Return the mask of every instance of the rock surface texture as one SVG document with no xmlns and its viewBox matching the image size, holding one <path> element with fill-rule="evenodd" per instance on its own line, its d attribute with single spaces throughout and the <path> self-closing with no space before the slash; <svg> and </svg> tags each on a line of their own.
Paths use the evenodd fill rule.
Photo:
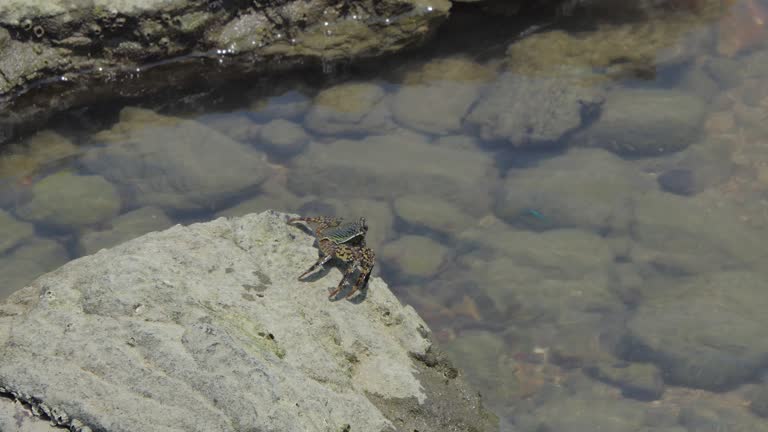
<svg viewBox="0 0 768 432">
<path fill-rule="evenodd" d="M 11 136 L 14 123 L 43 115 L 50 109 L 61 109 L 100 97 L 129 96 L 147 87 L 157 89 L 198 78 L 200 74 L 213 75 L 221 74 L 238 75 L 252 71 L 272 71 L 301 64 L 374 56 L 395 52 L 424 40 L 447 17 L 451 3 L 447 0 L 388 0 L 372 2 L 334 2 L 322 0 L 255 1 L 187 0 L 128 0 L 116 2 L 104 0 L 69 0 L 21 1 L 0 1 L 0 112 L 9 112 L 0 116 L 0 142 Z M 32 93 L 20 98 L 3 97 L 26 94 L 31 88 L 50 93 L 43 104 Z"/>
<path fill-rule="evenodd" d="M 380 278 L 372 278 L 366 291 L 348 301 L 328 301 L 327 293 L 342 276 L 334 269 L 310 282 L 298 282 L 296 277 L 318 258 L 311 236 L 285 224 L 286 215 L 269 212 L 154 232 L 111 249 L 68 263 L 13 295 L 0 309 L 0 391 L 28 404 L 58 424 L 79 431 L 415 431 L 497 431 L 497 419 L 483 408 L 478 396 L 467 389 L 457 371 L 432 346 L 429 329 L 410 306 L 403 307 Z"/>
</svg>

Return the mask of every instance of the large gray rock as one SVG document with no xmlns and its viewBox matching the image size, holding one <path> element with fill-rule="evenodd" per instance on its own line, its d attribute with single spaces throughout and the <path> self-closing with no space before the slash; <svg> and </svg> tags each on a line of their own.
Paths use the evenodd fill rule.
<svg viewBox="0 0 768 432">
<path fill-rule="evenodd" d="M 371 83 L 356 83 L 352 82 L 333 86 L 318 93 L 304 119 L 306 127 L 314 133 L 323 134 L 361 134 L 384 133 L 395 128 L 389 109 L 385 91 L 381 86 Z"/>
<path fill-rule="evenodd" d="M 49 413 L 55 422 L 75 430 L 124 431 L 228 431 L 251 430 L 288 431 L 377 431 L 400 430 L 441 431 L 497 431 L 496 418 L 485 410 L 477 396 L 466 389 L 461 378 L 432 345 L 428 328 L 411 307 L 403 307 L 379 278 L 373 278 L 359 300 L 329 302 L 326 291 L 342 277 L 336 269 L 308 284 L 295 278 L 318 257 L 312 237 L 285 223 L 287 215 L 268 212 L 236 219 L 224 219 L 153 233 L 70 263 L 42 277 L 0 306 L 0 385 L 4 391 Z"/>
<path fill-rule="evenodd" d="M 517 146 L 543 144 L 550 144 L 582 125 L 582 117 L 587 109 L 599 110 L 602 98 L 598 89 L 576 83 L 571 80 L 560 78 L 532 78 L 511 73 L 506 73 L 500 77 L 496 83 L 489 88 L 487 94 L 480 100 L 466 117 L 465 122 L 471 127 L 477 130 L 484 140 L 493 142 L 502 141 Z"/>
<path fill-rule="evenodd" d="M 310 194 L 387 199 L 406 194 L 425 194 L 456 203 L 472 215 L 484 214 L 490 206 L 492 189 L 497 173 L 492 161 L 487 155 L 480 152 L 439 147 L 428 143 L 422 135 L 405 132 L 398 132 L 387 135 L 371 136 L 361 140 L 338 140 L 329 144 L 311 143 L 307 151 L 293 159 L 294 172 L 288 179 L 289 186 L 296 194 Z"/>
<path fill-rule="evenodd" d="M 638 191 L 657 189 L 655 182 L 624 161 L 606 151 L 574 149 L 564 154 L 542 162 L 534 168 L 510 171 L 500 191 L 495 210 L 498 216 L 512 223 L 532 225 L 538 228 L 548 229 L 562 227 L 575 227 L 601 231 L 622 232 L 628 229 L 632 219 L 632 202 Z"/>
<path fill-rule="evenodd" d="M 59 229 L 75 229 L 105 221 L 117 215 L 121 207 L 121 199 L 114 185 L 101 176 L 91 175 L 82 176 L 63 171 L 48 176 L 35 183 L 32 189 L 32 198 L 17 208 L 16 213 L 20 218 Z"/>
<path fill-rule="evenodd" d="M 400 124 L 418 131 L 432 134 L 443 135 L 460 131 L 462 127 L 462 121 L 466 113 L 480 94 L 480 86 L 476 84 L 449 82 L 439 82 L 429 85 L 405 85 L 394 95 L 392 103 L 393 116 Z"/>
<path fill-rule="evenodd" d="M 762 335 L 768 322 L 768 284 L 761 274 L 746 272 L 723 272 L 695 277 L 676 284 L 669 284 L 665 290 L 644 301 L 629 322 L 625 354 L 628 358 L 654 362 L 664 371 L 664 379 L 670 383 L 715 390 L 723 390 L 739 384 L 752 377 L 768 364 L 768 343 Z"/>
<path fill-rule="evenodd" d="M 681 150 L 685 148 L 697 139 L 699 131 L 704 119 L 705 110 L 704 101 L 694 95 L 674 90 L 621 90 L 610 94 L 606 99 L 600 118 L 573 141 L 578 145 L 602 147 L 624 155 L 641 156 L 654 156 Z"/>
<path fill-rule="evenodd" d="M 189 211 L 214 208 L 235 195 L 256 187 L 270 175 L 271 171 L 264 154 L 236 141 L 198 122 L 163 116 L 150 111 L 136 108 L 124 108 L 121 113 L 121 121 L 111 129 L 97 134 L 96 139 L 106 144 L 87 153 L 83 158 L 84 165 L 90 170 L 101 174 L 127 191 L 132 205 L 139 206 L 155 206 L 174 211 Z"/>
<path fill-rule="evenodd" d="M 343 7 L 325 0 L 268 2 L 260 0 L 243 2 L 200 0 L 128 0 L 117 2 L 105 0 L 0 1 L 0 95 L 17 94 L 19 98 L 4 98 L 0 103 L 0 125 L 0 135 L 12 137 L 12 122 L 43 116 L 50 108 L 59 109 L 94 100 L 166 88 L 170 86 L 184 87 L 197 80 L 202 73 L 214 78 L 220 71 L 230 75 L 269 70 L 274 71 L 297 65 L 328 63 L 395 52 L 423 41 L 447 16 L 452 2 L 445 0 L 388 0 L 381 2 L 359 2 Z M 44 80 L 56 85 L 51 97 L 40 98 L 24 92 Z"/>
</svg>

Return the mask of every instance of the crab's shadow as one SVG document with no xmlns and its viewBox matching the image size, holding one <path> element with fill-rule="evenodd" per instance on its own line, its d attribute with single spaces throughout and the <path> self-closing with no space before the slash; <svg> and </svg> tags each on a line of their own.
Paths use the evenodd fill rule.
<svg viewBox="0 0 768 432">
<path fill-rule="evenodd" d="M 345 265 L 332 258 L 331 260 L 324 266 L 300 280 L 302 282 L 315 282 L 326 277 L 332 268 L 337 268 L 342 274 L 343 278 L 345 274 Z M 366 281 L 365 285 L 355 294 L 347 300 L 354 304 L 359 304 L 367 298 L 368 292 L 368 281 Z M 337 301 L 347 298 L 345 297 L 353 287 L 348 282 L 345 287 L 338 293 L 335 296 L 329 297 L 329 301 Z M 326 289 L 330 293 L 337 287 L 333 286 Z M 357 271 L 351 276 L 353 280 L 357 273 Z"/>
</svg>

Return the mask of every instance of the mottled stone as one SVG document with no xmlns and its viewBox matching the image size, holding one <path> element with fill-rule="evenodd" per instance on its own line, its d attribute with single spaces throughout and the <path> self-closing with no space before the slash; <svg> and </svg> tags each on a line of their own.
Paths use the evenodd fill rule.
<svg viewBox="0 0 768 432">
<path fill-rule="evenodd" d="M 497 418 L 484 409 L 478 396 L 467 388 L 457 370 L 434 348 L 427 326 L 411 307 L 401 305 L 380 278 L 372 277 L 361 301 L 329 301 L 326 288 L 342 277 L 336 268 L 311 283 L 295 279 L 318 256 L 312 237 L 285 223 L 289 215 L 268 213 L 175 227 L 162 232 L 152 233 L 70 263 L 42 277 L 0 305 L 0 385 L 18 399 L 52 411 L 54 423 L 75 429 L 88 426 L 91 430 L 191 431 L 290 430 L 304 431 L 349 430 L 371 431 L 414 430 L 437 432 L 498 431 Z"/>
<path fill-rule="evenodd" d="M 394 128 L 385 97 L 385 92 L 380 86 L 369 83 L 345 83 L 323 90 L 314 99 L 312 105 L 304 119 L 305 127 L 313 132 L 323 134 L 362 133 L 368 134 L 385 132 Z"/>
<path fill-rule="evenodd" d="M 761 336 L 767 323 L 765 311 L 768 306 L 768 284 L 761 274 L 744 272 L 721 272 L 688 278 L 676 283 L 668 283 L 665 290 L 656 293 L 642 302 L 628 323 L 629 332 L 624 355 L 629 359 L 653 362 L 662 369 L 665 381 L 672 384 L 715 390 L 724 390 L 742 383 L 768 365 L 768 345 Z"/>
<path fill-rule="evenodd" d="M 100 175 L 77 175 L 67 172 L 60 172 L 43 178 L 32 186 L 32 200 L 18 207 L 16 213 L 20 218 L 59 229 L 72 230 L 106 221 L 117 215 L 121 207 L 121 199 L 115 186 Z"/>
<path fill-rule="evenodd" d="M 427 237 L 412 235 L 401 236 L 395 241 L 385 244 L 380 253 L 381 259 L 398 269 L 405 277 L 427 277 L 433 275 L 439 270 L 447 256 L 448 252 L 447 247 Z"/>
<path fill-rule="evenodd" d="M 91 170 L 103 175 L 128 192 L 131 204 L 142 206 L 155 206 L 171 211 L 186 211 L 215 209 L 234 196 L 257 187 L 273 172 L 265 159 L 265 155 L 251 147 L 242 144 L 198 122 L 163 116 L 147 110 L 126 107 L 121 113 L 121 120 L 112 129 L 98 133 L 95 138 L 107 145 L 93 149 L 83 156 L 83 163 Z"/>
</svg>

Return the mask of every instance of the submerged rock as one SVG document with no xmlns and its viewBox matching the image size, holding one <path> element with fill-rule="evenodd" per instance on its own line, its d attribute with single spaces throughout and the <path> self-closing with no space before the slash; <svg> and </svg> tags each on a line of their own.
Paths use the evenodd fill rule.
<svg viewBox="0 0 768 432">
<path fill-rule="evenodd" d="M 294 170 L 288 181 L 289 186 L 296 194 L 311 194 L 386 199 L 405 194 L 425 194 L 456 203 L 473 215 L 484 214 L 490 206 L 492 186 L 497 175 L 493 162 L 489 156 L 480 152 L 439 147 L 428 143 L 422 135 L 405 132 L 399 132 L 387 135 L 371 136 L 361 140 L 338 140 L 329 144 L 311 143 L 306 151 L 292 160 Z"/>
<path fill-rule="evenodd" d="M 675 90 L 622 90 L 612 93 L 607 97 L 599 119 L 587 129 L 574 138 L 574 143 L 578 145 L 601 147 L 624 155 L 641 156 L 656 156 L 684 149 L 698 138 L 699 130 L 703 123 L 705 111 L 704 101 L 694 95 Z"/>
<path fill-rule="evenodd" d="M 0 276 L 3 282 L 0 291 L 0 298 L 5 298 L 13 292 L 24 287 L 39 275 L 52 270 L 65 263 L 70 259 L 68 252 L 60 243 L 52 240 L 34 237 L 24 241 L 0 260 Z"/>
<path fill-rule="evenodd" d="M 264 125 L 260 131 L 261 144 L 269 148 L 270 152 L 274 155 L 282 158 L 292 156 L 301 151 L 309 140 L 309 137 L 301 126 L 293 122 L 281 119 L 276 119 Z"/>
<path fill-rule="evenodd" d="M 768 364 L 768 344 L 762 336 L 768 322 L 765 312 L 768 307 L 768 284 L 761 274 L 747 272 L 723 272 L 689 278 L 675 284 L 668 284 L 665 291 L 657 293 L 643 302 L 629 321 L 625 356 L 630 359 L 655 362 L 662 370 L 664 379 L 669 383 L 714 390 L 724 390 L 735 386 L 754 376 Z"/>
<path fill-rule="evenodd" d="M 523 225 L 544 229 L 575 227 L 604 232 L 624 232 L 629 228 L 633 215 L 632 201 L 639 191 L 656 189 L 655 182 L 616 156 L 602 150 L 573 149 L 562 155 L 542 162 L 534 168 L 510 171 L 499 193 L 496 210 L 498 216 L 514 224 Z"/>
<path fill-rule="evenodd" d="M 405 235 L 392 242 L 385 245 L 381 251 L 382 260 L 394 267 L 405 277 L 427 277 L 435 274 L 440 268 L 448 254 L 448 249 L 443 245 L 427 237 L 415 235 Z"/>
<path fill-rule="evenodd" d="M 585 119 L 592 117 L 592 112 L 599 113 L 602 97 L 599 89 L 585 85 L 581 85 L 570 79 L 558 78 L 534 78 L 507 73 L 500 77 L 496 83 L 489 88 L 487 94 L 479 100 L 464 121 L 471 127 L 477 129 L 484 140 L 492 142 L 501 141 L 517 146 L 527 146 L 541 144 L 551 144 L 580 127 Z"/>
<path fill-rule="evenodd" d="M 434 348 L 428 328 L 411 307 L 403 307 L 379 278 L 372 278 L 360 301 L 328 301 L 327 290 L 342 277 L 336 269 L 311 282 L 299 282 L 295 278 L 318 257 L 312 237 L 285 223 L 287 216 L 268 212 L 236 219 L 224 219 L 153 233 L 70 263 L 42 277 L 0 306 L 0 386 L 17 398 L 54 413 L 53 422 L 63 426 L 87 426 L 94 430 L 151 432 L 172 429 L 191 431 L 281 430 L 332 431 L 491 431 L 498 430 L 496 418 L 484 409 L 477 395 L 469 391 L 456 371 Z"/>
<path fill-rule="evenodd" d="M 67 172 L 60 172 L 46 177 L 32 186 L 32 199 L 21 206 L 15 211 L 20 218 L 59 229 L 72 230 L 105 221 L 117 215 L 121 207 L 121 199 L 114 185 L 101 176 L 95 175 L 80 176 Z"/>
<path fill-rule="evenodd" d="M 124 108 L 121 113 L 121 120 L 112 129 L 98 133 L 95 138 L 107 145 L 92 150 L 84 155 L 83 162 L 88 169 L 101 174 L 128 192 L 131 203 L 138 206 L 154 206 L 173 211 L 190 211 L 204 209 L 214 209 L 237 194 L 256 187 L 268 177 L 271 171 L 264 154 L 232 139 L 198 122 L 160 115 L 148 110 L 133 108 Z"/>
<path fill-rule="evenodd" d="M 27 223 L 16 220 L 14 217 L 4 210 L 0 210 L 0 253 L 3 253 L 14 247 L 34 235 L 34 228 L 32 224 Z"/>
<path fill-rule="evenodd" d="M 346 83 L 331 87 L 320 92 L 315 98 L 304 119 L 306 127 L 313 132 L 321 134 L 342 134 L 346 133 L 363 134 L 380 133 L 388 131 L 394 128 L 387 102 L 384 89 L 377 85 L 370 83 Z"/>
<path fill-rule="evenodd" d="M 428 85 L 403 85 L 393 98 L 392 105 L 393 116 L 402 125 L 421 132 L 443 135 L 461 131 L 463 118 L 480 93 L 480 85 L 451 82 L 439 82 Z"/>
<path fill-rule="evenodd" d="M 151 207 L 145 207 L 123 214 L 111 221 L 111 225 L 110 229 L 102 230 L 91 230 L 84 233 L 80 236 L 79 244 L 84 254 L 92 254 L 103 248 L 108 248 L 152 231 L 161 230 L 169 227 L 174 224 L 163 211 L 157 208 Z"/>
</svg>

